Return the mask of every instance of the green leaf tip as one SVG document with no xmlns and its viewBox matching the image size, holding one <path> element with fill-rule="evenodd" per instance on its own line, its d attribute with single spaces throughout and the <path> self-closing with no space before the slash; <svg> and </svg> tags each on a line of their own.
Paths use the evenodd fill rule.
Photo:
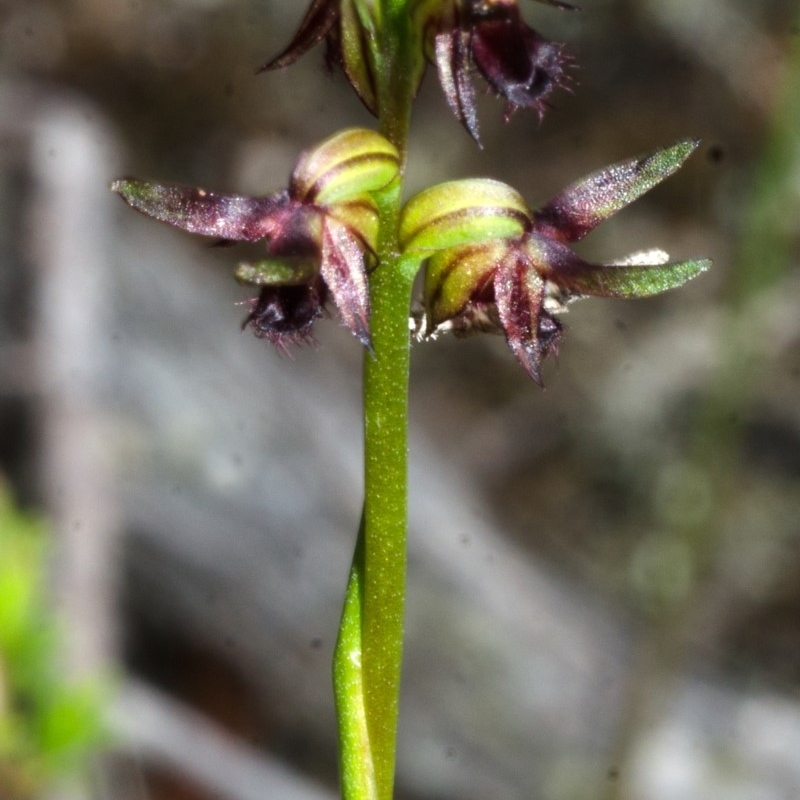
<svg viewBox="0 0 800 800">
<path fill-rule="evenodd" d="M 592 296 L 631 299 L 650 297 L 680 287 L 709 269 L 712 262 L 707 259 L 692 259 L 683 261 L 668 262 L 661 264 L 627 263 L 595 266 L 561 281 L 569 284 L 571 289 L 577 293 Z"/>
</svg>

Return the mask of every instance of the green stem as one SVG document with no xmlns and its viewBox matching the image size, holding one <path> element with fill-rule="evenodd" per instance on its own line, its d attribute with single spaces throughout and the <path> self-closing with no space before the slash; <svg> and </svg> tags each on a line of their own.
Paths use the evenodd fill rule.
<svg viewBox="0 0 800 800">
<path fill-rule="evenodd" d="M 361 524 L 347 589 L 334 662 L 334 686 L 339 724 L 342 792 L 344 800 L 391 800 L 393 793 L 406 582 L 408 384 L 409 372 L 409 306 L 416 265 L 405 261 L 399 256 L 397 238 L 402 196 L 402 179 L 377 196 L 381 220 L 377 265 L 370 277 L 372 353 L 364 354 L 365 498 Z M 404 164 L 413 92 L 408 19 L 396 0 L 384 3 L 378 85 L 380 131 L 397 147 Z"/>
<path fill-rule="evenodd" d="M 389 800 L 392 796 L 404 617 L 407 515 L 407 439 L 409 344 L 408 315 L 414 270 L 397 258 L 386 258 L 371 277 L 371 324 L 374 354 L 365 356 L 364 377 L 365 457 L 365 500 L 361 526 L 350 574 L 334 662 L 334 684 L 339 722 L 343 797 L 347 800 Z"/>
</svg>

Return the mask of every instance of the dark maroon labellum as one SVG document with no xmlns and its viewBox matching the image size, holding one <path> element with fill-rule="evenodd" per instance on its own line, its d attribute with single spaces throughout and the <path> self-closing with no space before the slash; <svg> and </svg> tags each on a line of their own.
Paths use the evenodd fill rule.
<svg viewBox="0 0 800 800">
<path fill-rule="evenodd" d="M 535 110 L 541 118 L 545 112 L 547 99 L 557 87 L 564 86 L 566 79 L 564 67 L 565 63 L 561 45 L 544 39 L 514 15 L 509 18 L 480 21 L 474 28 L 472 40 L 472 51 L 475 64 L 489 84 L 508 101 L 511 107 L 521 107 Z"/>
<path fill-rule="evenodd" d="M 563 332 L 563 326 L 561 322 L 546 311 L 543 311 L 538 323 L 538 333 L 537 338 L 543 359 L 550 355 L 558 356 L 558 348 Z"/>
<path fill-rule="evenodd" d="M 264 338 L 284 350 L 288 345 L 314 341 L 311 332 L 314 321 L 321 316 L 323 307 L 327 294 L 327 290 L 323 281 L 315 281 L 311 283 L 292 286 L 264 286 L 257 297 L 252 302 L 252 308 L 242 324 L 242 329 L 249 327 L 258 338 Z"/>
</svg>

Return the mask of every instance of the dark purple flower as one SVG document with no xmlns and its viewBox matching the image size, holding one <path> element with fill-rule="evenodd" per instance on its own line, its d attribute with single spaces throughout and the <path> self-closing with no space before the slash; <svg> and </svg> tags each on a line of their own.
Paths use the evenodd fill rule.
<svg viewBox="0 0 800 800">
<path fill-rule="evenodd" d="M 474 88 L 471 74 L 474 66 L 494 91 L 506 100 L 506 120 L 518 108 L 532 109 L 542 118 L 549 105 L 549 98 L 556 89 L 567 87 L 569 82 L 568 69 L 572 60 L 565 53 L 562 45 L 545 39 L 524 22 L 516 0 L 462 0 L 453 6 L 451 13 L 442 17 L 434 39 L 434 57 L 447 101 L 456 116 L 477 142 L 479 138 Z M 560 8 L 574 8 L 566 3 L 550 2 Z"/>
<path fill-rule="evenodd" d="M 250 310 L 242 325 L 243 329 L 249 326 L 257 337 L 266 339 L 282 350 L 286 350 L 288 344 L 297 344 L 313 341 L 311 330 L 314 321 L 322 314 L 327 295 L 326 284 L 317 276 L 312 282 L 296 285 L 264 286 L 258 296 L 249 301 Z"/>
</svg>

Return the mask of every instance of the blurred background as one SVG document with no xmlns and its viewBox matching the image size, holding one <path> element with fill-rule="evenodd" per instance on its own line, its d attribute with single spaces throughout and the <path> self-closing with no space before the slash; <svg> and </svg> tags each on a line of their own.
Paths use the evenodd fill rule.
<svg viewBox="0 0 800 800">
<path fill-rule="evenodd" d="M 560 93 L 543 123 L 523 112 L 504 125 L 501 103 L 486 95 L 479 103 L 484 149 L 479 151 L 451 116 L 430 70 L 415 109 L 408 191 L 441 179 L 482 175 L 512 182 L 534 206 L 594 169 L 692 135 L 704 143 L 683 170 L 580 243 L 581 254 L 601 262 L 657 245 L 677 258 L 711 257 L 715 268 L 679 291 L 645 301 L 586 300 L 571 306 L 560 358 L 546 365 L 544 392 L 527 378 L 498 336 L 415 344 L 412 361 L 411 510 L 409 600 L 397 788 L 397 800 L 796 800 L 800 795 L 800 51 L 800 9 L 788 0 L 585 0 L 580 15 L 523 2 L 526 18 L 545 36 L 565 42 L 579 64 L 574 94 Z M 372 124 L 341 75 L 327 76 L 321 48 L 285 72 L 255 76 L 254 69 L 286 46 L 306 3 L 267 0 L 0 0 L 0 676 L 0 797 L 4 800 L 331 800 L 336 797 L 336 740 L 329 666 L 361 501 L 360 348 L 335 319 L 317 324 L 318 345 L 285 356 L 238 330 L 247 293 L 230 278 L 241 252 L 221 249 L 138 216 L 107 191 L 113 177 L 132 175 L 245 193 L 267 193 L 284 186 L 299 151 L 345 125 Z"/>
</svg>

